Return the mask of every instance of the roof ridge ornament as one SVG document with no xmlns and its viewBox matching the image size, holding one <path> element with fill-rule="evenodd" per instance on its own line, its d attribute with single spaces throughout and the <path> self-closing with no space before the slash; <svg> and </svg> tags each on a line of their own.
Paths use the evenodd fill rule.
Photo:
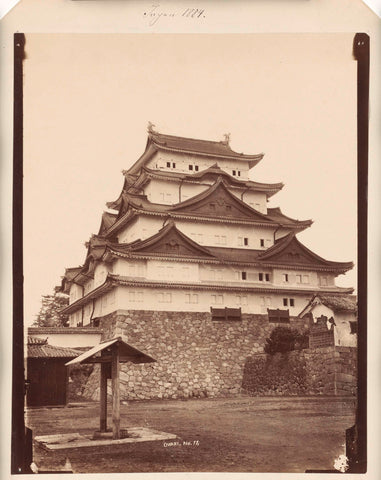
<svg viewBox="0 0 381 480">
<path fill-rule="evenodd" d="M 230 141 L 231 133 L 225 133 L 224 135 L 223 133 L 224 141 L 223 139 L 221 143 L 223 143 L 223 144 L 228 146 L 230 145 Z"/>
<path fill-rule="evenodd" d="M 147 132 L 151 134 L 155 133 L 159 133 L 154 130 L 154 127 L 156 127 L 156 125 L 149 121 L 148 120 Z"/>
</svg>

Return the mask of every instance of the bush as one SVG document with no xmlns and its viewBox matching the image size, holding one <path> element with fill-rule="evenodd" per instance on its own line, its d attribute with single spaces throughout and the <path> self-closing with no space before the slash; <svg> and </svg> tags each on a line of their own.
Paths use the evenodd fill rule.
<svg viewBox="0 0 381 480">
<path fill-rule="evenodd" d="M 277 326 L 271 333 L 269 338 L 266 339 L 266 343 L 264 347 L 264 351 L 272 356 L 276 353 L 285 353 L 297 349 L 308 348 L 308 333 L 300 334 L 297 330 L 282 326 Z"/>
</svg>

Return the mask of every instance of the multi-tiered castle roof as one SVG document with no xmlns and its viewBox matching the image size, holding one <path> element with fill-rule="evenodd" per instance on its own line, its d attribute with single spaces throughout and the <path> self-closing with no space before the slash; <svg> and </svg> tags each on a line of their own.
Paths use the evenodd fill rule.
<svg viewBox="0 0 381 480">
<path fill-rule="evenodd" d="M 235 152 L 230 148 L 228 135 L 220 142 L 191 139 L 157 133 L 150 124 L 145 152 L 128 170 L 123 171 L 124 183 L 121 194 L 115 201 L 107 203 L 108 211 L 103 213 L 98 233 L 89 239 L 84 265 L 67 269 L 63 281 L 63 290 L 71 295 L 70 305 L 65 310 L 70 316 L 70 325 L 91 323 L 94 319 L 119 309 L 134 310 L 208 311 L 212 305 L 235 306 L 252 313 L 265 313 L 268 307 L 282 308 L 286 307 L 296 313 L 304 308 L 313 294 L 345 294 L 353 291 L 335 286 L 335 277 L 354 267 L 352 262 L 337 262 L 324 259 L 310 250 L 297 239 L 296 234 L 311 226 L 312 220 L 297 220 L 286 215 L 278 208 L 267 208 L 268 199 L 283 188 L 283 183 L 268 184 L 249 180 L 249 171 L 263 158 L 263 154 L 248 155 Z"/>
</svg>

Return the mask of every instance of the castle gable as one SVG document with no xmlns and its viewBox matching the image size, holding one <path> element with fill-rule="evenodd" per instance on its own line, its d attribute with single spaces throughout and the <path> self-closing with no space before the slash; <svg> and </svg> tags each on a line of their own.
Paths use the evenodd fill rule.
<svg viewBox="0 0 381 480">
<path fill-rule="evenodd" d="M 221 177 L 220 177 L 214 185 L 204 192 L 190 199 L 175 205 L 171 210 L 177 213 L 192 214 L 197 214 L 205 216 L 218 217 L 228 217 L 262 221 L 273 223 L 266 216 L 258 212 L 234 196 L 227 188 Z"/>
<path fill-rule="evenodd" d="M 276 241 L 276 243 L 262 254 L 257 257 L 259 261 L 275 263 L 282 265 L 305 265 L 325 267 L 339 271 L 344 271 L 353 267 L 352 262 L 333 262 L 325 259 L 317 255 L 302 244 L 292 232 L 286 236 Z"/>
<path fill-rule="evenodd" d="M 134 253 L 143 253 L 165 255 L 187 257 L 197 257 L 214 258 L 208 249 L 201 246 L 185 235 L 176 228 L 174 222 L 171 222 L 155 235 L 141 242 L 135 242 L 131 250 Z"/>
</svg>

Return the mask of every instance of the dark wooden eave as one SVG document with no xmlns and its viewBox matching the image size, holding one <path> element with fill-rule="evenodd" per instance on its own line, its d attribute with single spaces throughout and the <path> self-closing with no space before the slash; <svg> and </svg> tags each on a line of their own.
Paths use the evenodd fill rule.
<svg viewBox="0 0 381 480">
<path fill-rule="evenodd" d="M 156 360 L 148 355 L 122 340 L 122 337 L 115 337 L 115 338 L 104 341 L 78 356 L 74 359 L 65 364 L 69 366 L 76 364 L 101 363 L 111 362 L 112 356 L 111 350 L 113 346 L 117 346 L 119 351 L 119 362 L 131 362 L 136 364 L 157 362 Z"/>
</svg>

